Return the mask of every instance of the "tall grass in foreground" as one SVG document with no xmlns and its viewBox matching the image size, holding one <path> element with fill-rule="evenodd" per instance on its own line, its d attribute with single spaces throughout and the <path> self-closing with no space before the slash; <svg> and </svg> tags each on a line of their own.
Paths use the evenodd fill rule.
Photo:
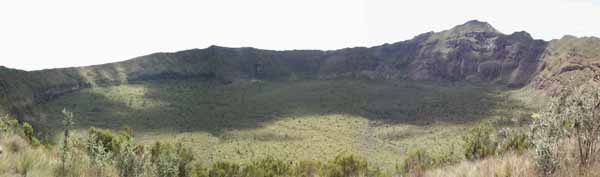
<svg viewBox="0 0 600 177">
<path fill-rule="evenodd" d="M 434 177 L 506 177 L 523 177 L 538 176 L 535 167 L 535 165 L 530 154 L 519 155 L 519 154 L 512 153 L 499 157 L 494 157 L 476 161 L 464 161 L 455 165 L 444 167 L 426 172 L 423 176 Z"/>
</svg>

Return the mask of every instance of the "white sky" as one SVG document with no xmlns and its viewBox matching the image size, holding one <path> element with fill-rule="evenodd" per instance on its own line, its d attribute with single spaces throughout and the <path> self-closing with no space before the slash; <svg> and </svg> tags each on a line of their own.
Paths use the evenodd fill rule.
<svg viewBox="0 0 600 177">
<path fill-rule="evenodd" d="M 0 64 L 8 67 L 28 70 L 97 64 L 124 60 L 156 52 L 171 52 L 194 48 L 204 48 L 214 44 L 222 46 L 235 47 L 249 46 L 258 48 L 282 50 L 289 49 L 334 49 L 358 46 L 370 46 L 406 40 L 423 32 L 444 30 L 472 19 L 487 21 L 497 29 L 505 33 L 523 30 L 530 32 L 534 37 L 549 40 L 568 34 L 579 36 L 600 36 L 600 0 L 373 0 L 181 0 L 96 0 L 0 0 Z"/>
</svg>

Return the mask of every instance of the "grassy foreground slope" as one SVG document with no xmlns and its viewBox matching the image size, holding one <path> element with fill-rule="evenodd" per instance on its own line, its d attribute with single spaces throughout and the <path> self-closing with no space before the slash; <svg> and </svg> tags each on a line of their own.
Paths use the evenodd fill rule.
<svg viewBox="0 0 600 177">
<path fill-rule="evenodd" d="M 319 80 L 286 82 L 242 81 L 216 86 L 202 80 L 165 80 L 149 82 L 134 82 L 124 85 L 90 88 L 73 93 L 41 105 L 42 120 L 46 125 L 60 126 L 60 109 L 69 108 L 78 115 L 77 126 L 85 129 L 90 126 L 116 129 L 124 125 L 132 126 L 139 141 L 150 143 L 158 140 L 177 141 L 189 144 L 204 162 L 224 161 L 247 162 L 272 156 L 289 160 L 327 160 L 343 153 L 357 154 L 368 158 L 371 163 L 390 168 L 400 161 L 405 153 L 418 147 L 428 149 L 433 155 L 439 150 L 445 152 L 456 147 L 456 154 L 438 154 L 461 157 L 459 141 L 464 129 L 482 120 L 491 120 L 499 126 L 520 126 L 530 114 L 531 105 L 527 106 L 523 100 L 514 97 L 523 91 L 510 91 L 489 86 L 477 86 L 466 84 L 445 85 L 438 83 L 403 81 L 354 80 Z"/>
</svg>

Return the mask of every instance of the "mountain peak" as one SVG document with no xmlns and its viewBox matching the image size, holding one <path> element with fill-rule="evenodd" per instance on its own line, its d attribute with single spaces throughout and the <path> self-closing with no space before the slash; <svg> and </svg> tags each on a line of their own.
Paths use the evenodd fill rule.
<svg viewBox="0 0 600 177">
<path fill-rule="evenodd" d="M 498 32 L 493 26 L 486 22 L 477 20 L 471 20 L 461 25 L 456 26 L 451 30 L 455 31 L 474 32 L 494 32 L 498 33 Z"/>
<path fill-rule="evenodd" d="M 468 21 L 464 24 L 462 25 L 489 25 L 489 23 L 482 21 L 480 21 L 476 19 Z"/>
</svg>

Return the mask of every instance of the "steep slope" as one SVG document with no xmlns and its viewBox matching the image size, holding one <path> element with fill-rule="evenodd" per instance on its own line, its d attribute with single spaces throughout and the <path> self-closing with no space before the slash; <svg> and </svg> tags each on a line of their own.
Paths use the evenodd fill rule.
<svg viewBox="0 0 600 177">
<path fill-rule="evenodd" d="M 570 75 L 578 75 L 584 79 L 596 76 L 599 40 L 595 38 L 579 38 L 569 37 L 548 42 L 534 39 L 526 32 L 518 32 L 508 35 L 499 32 L 487 23 L 474 20 L 445 31 L 424 33 L 410 40 L 367 48 L 349 48 L 332 51 L 308 51 L 304 50 L 284 51 L 275 51 L 250 48 L 229 48 L 214 46 L 204 49 L 196 49 L 172 53 L 157 53 L 121 62 L 85 67 L 53 69 L 28 72 L 4 68 L 0 68 L 0 106 L 2 111 L 20 115 L 29 115 L 32 105 L 47 101 L 61 95 L 82 89 L 102 85 L 109 85 L 148 80 L 193 78 L 211 81 L 215 84 L 224 84 L 239 80 L 255 79 L 275 81 L 349 78 L 429 80 L 434 81 L 466 81 L 482 84 L 490 84 L 513 87 L 521 87 L 533 82 L 535 87 L 551 92 L 563 84 L 558 81 L 566 81 Z"/>
<path fill-rule="evenodd" d="M 559 94 L 564 87 L 576 87 L 585 82 L 592 81 L 600 82 L 600 39 L 595 37 L 590 37 L 578 38 L 571 36 L 566 36 L 558 40 L 554 40 L 550 41 L 549 45 L 544 52 L 543 61 L 544 59 L 543 70 L 538 74 L 537 74 L 531 85 L 535 88 L 542 90 L 551 95 Z"/>
<path fill-rule="evenodd" d="M 395 66 L 390 73 L 407 73 L 402 76 L 415 80 L 434 80 L 457 81 L 465 80 L 480 83 L 497 83 L 503 85 L 517 87 L 526 85 L 538 70 L 541 62 L 540 56 L 547 44 L 546 42 L 532 39 L 527 32 L 517 32 L 510 35 L 505 35 L 498 32 L 485 22 L 471 21 L 465 24 L 457 26 L 452 29 L 436 33 L 425 33 L 412 40 L 389 45 L 378 46 L 374 48 L 381 58 L 387 59 L 388 63 L 381 66 L 388 68 Z"/>
</svg>

